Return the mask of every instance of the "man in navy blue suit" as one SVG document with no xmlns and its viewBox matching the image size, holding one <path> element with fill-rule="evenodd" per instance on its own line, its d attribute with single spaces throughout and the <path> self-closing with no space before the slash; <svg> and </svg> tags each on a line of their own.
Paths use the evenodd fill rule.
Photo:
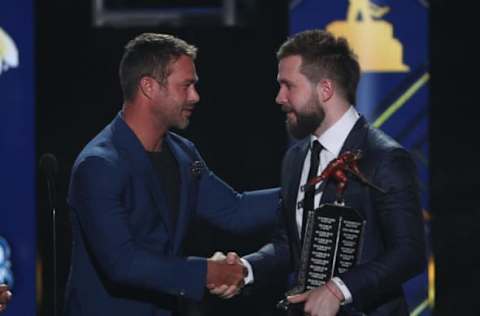
<svg viewBox="0 0 480 316">
<path fill-rule="evenodd" d="M 145 33 L 127 43 L 119 68 L 119 75 L 124 98 L 123 109 L 81 152 L 74 163 L 69 190 L 68 201 L 72 211 L 73 244 L 70 273 L 66 291 L 66 315 L 73 316 L 116 315 L 159 316 L 178 315 L 181 311 L 182 301 L 186 299 L 201 300 L 206 286 L 213 287 L 222 284 L 238 287 L 243 281 L 245 270 L 240 264 L 229 264 L 218 260 L 182 256 L 182 249 L 188 226 L 194 216 L 198 216 L 212 224 L 232 232 L 247 233 L 273 222 L 278 208 L 279 193 L 278 189 L 249 192 L 239 195 L 210 171 L 192 143 L 186 139 L 170 131 L 171 128 L 183 129 L 188 125 L 190 117 L 199 98 L 195 85 L 198 80 L 194 63 L 197 48 L 170 35 Z"/>
<path fill-rule="evenodd" d="M 287 114 L 287 126 L 290 133 L 300 141 L 290 148 L 284 159 L 282 173 L 282 207 L 280 224 L 272 241 L 260 250 L 241 259 L 233 253 L 229 254 L 229 262 L 243 263 L 249 271 L 246 281 L 260 287 L 276 275 L 299 270 L 304 212 L 318 208 L 321 203 L 333 203 L 336 199 L 336 182 L 328 181 L 322 191 L 314 197 L 310 209 L 304 210 L 307 203 L 302 203 L 306 195 L 302 190 L 308 179 L 321 174 L 328 163 L 346 151 L 361 150 L 363 155 L 358 164 L 359 170 L 374 183 L 387 192 L 383 193 L 371 189 L 350 176 L 344 198 L 346 205 L 359 211 L 366 220 L 363 245 L 358 264 L 346 272 L 334 277 L 322 286 L 302 294 L 288 297 L 293 304 L 305 302 L 304 313 L 314 316 L 328 316 L 337 314 L 386 316 L 397 315 L 409 315 L 401 284 L 425 269 L 425 243 L 415 165 L 408 152 L 383 132 L 370 126 L 354 108 L 357 85 L 360 77 L 360 68 L 355 56 L 344 39 L 338 39 L 328 32 L 317 30 L 301 32 L 287 40 L 277 52 L 279 63 L 277 77 L 280 87 L 276 100 Z M 215 287 L 211 292 L 227 298 L 232 296 L 239 290 L 234 286 Z M 310 165 L 316 165 L 315 161 L 320 161 L 317 170 L 310 171 Z"/>
</svg>

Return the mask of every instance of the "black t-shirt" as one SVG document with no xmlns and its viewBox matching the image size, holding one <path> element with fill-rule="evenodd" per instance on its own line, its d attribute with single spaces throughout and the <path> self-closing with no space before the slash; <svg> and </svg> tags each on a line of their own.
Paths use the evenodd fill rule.
<svg viewBox="0 0 480 316">
<path fill-rule="evenodd" d="M 168 205 L 172 213 L 171 216 L 175 228 L 179 211 L 180 177 L 178 164 L 171 150 L 164 140 L 161 151 L 157 152 L 151 152 L 147 151 L 147 153 L 165 191 Z"/>
</svg>

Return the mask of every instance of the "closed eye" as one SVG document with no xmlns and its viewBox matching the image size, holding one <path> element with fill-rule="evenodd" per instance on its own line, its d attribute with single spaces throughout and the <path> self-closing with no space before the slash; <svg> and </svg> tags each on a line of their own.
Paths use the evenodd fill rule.
<svg viewBox="0 0 480 316">
<path fill-rule="evenodd" d="M 283 86 L 287 88 L 289 90 L 294 87 L 294 84 L 292 82 L 285 80 L 279 80 L 279 83 L 281 87 Z"/>
</svg>

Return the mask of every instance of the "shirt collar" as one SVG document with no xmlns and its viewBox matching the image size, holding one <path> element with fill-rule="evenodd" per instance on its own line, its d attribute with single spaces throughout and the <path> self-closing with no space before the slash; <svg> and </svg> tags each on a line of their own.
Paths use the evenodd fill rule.
<svg viewBox="0 0 480 316">
<path fill-rule="evenodd" d="M 350 106 L 348 110 L 344 113 L 340 119 L 336 122 L 319 137 L 318 138 L 314 135 L 311 135 L 311 142 L 318 140 L 325 150 L 331 153 L 336 157 L 337 157 L 347 137 L 357 121 L 360 116 L 359 114 L 353 106 Z"/>
</svg>

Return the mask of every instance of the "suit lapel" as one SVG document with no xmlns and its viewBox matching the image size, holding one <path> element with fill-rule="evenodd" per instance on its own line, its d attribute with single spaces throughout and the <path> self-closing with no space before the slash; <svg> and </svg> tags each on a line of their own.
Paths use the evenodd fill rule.
<svg viewBox="0 0 480 316">
<path fill-rule="evenodd" d="M 341 149 L 340 154 L 344 153 L 344 152 L 363 148 L 365 139 L 368 129 L 368 124 L 364 117 L 361 115 L 348 135 Z M 336 182 L 332 179 L 330 179 L 324 188 L 320 204 L 327 203 L 333 203 L 336 199 Z M 351 176 L 347 175 L 350 181 Z M 348 183 L 347 185 L 347 191 L 348 189 Z"/>
<path fill-rule="evenodd" d="M 191 159 L 177 142 L 173 141 L 171 136 L 167 134 L 166 140 L 178 164 L 180 177 L 179 206 L 178 214 L 175 232 L 174 245 L 174 253 L 178 252 L 189 222 L 189 214 L 190 210 L 194 209 L 194 205 L 190 205 L 192 200 L 191 196 L 192 178 L 190 175 L 191 163 Z"/>
<path fill-rule="evenodd" d="M 361 149 L 364 145 L 363 146 L 368 128 L 368 124 L 363 116 L 361 116 L 357 121 L 347 137 L 342 147 L 340 154 L 346 151 L 351 150 Z"/>
<path fill-rule="evenodd" d="M 164 220 L 167 233 L 173 241 L 173 234 L 171 212 L 166 199 L 165 190 L 159 179 L 147 154 L 143 146 L 136 136 L 124 121 L 120 112 L 112 123 L 112 130 L 116 146 L 125 151 L 131 162 L 131 166 L 134 172 L 142 177 L 146 181 L 146 185 L 153 199 L 158 211 Z"/>
<path fill-rule="evenodd" d="M 292 154 L 293 156 L 290 163 L 286 166 L 287 170 L 291 170 L 291 172 L 287 172 L 288 176 L 285 183 L 289 184 L 288 185 L 287 194 L 287 216 L 289 217 L 288 222 L 290 226 L 290 229 L 293 233 L 293 237 L 295 241 L 295 245 L 297 245 L 300 250 L 300 242 L 298 229 L 296 221 L 297 202 L 297 198 L 301 176 L 306 155 L 308 151 L 310 143 L 309 138 L 301 143 L 300 143 L 293 148 L 294 152 Z"/>
</svg>

